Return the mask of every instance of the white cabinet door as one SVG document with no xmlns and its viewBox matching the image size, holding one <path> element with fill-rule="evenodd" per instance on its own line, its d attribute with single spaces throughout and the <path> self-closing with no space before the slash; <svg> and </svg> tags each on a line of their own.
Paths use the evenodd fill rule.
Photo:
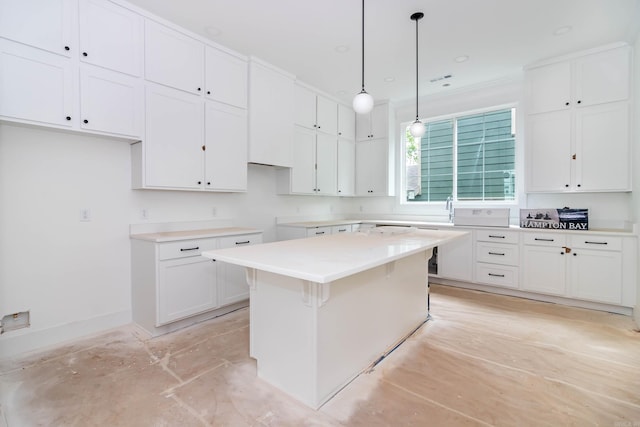
<svg viewBox="0 0 640 427">
<path fill-rule="evenodd" d="M 156 327 L 209 310 L 213 309 L 218 306 L 216 275 L 217 266 L 215 261 L 197 256 L 163 261 L 158 262 L 158 302 Z M 148 302 L 153 305 L 153 300 Z"/>
<path fill-rule="evenodd" d="M 545 246 L 523 245 L 523 252 L 522 281 L 522 289 L 534 292 L 562 296 L 566 294 L 566 270 L 565 263 L 568 256 L 562 248 L 558 246 Z"/>
<path fill-rule="evenodd" d="M 80 59 L 84 62 L 121 72 L 134 76 L 141 76 L 143 51 L 142 47 L 143 27 L 143 18 L 139 15 L 106 0 L 81 0 L 79 5 Z"/>
<path fill-rule="evenodd" d="M 629 99 L 630 89 L 630 53 L 628 47 L 622 47 L 579 58 L 575 62 L 575 75 L 576 79 L 575 96 L 575 103 L 580 106 L 587 106 Z"/>
<path fill-rule="evenodd" d="M 290 175 L 291 179 L 290 188 L 291 193 L 298 194 L 316 194 L 316 172 L 315 168 L 316 160 L 316 132 L 312 130 L 299 126 L 295 126 L 294 135 L 294 164 L 290 171 Z"/>
<path fill-rule="evenodd" d="M 293 132 L 294 110 L 294 82 L 293 77 L 276 70 L 259 62 L 251 61 L 250 66 L 249 121 L 249 162 L 285 167 L 293 167 Z"/>
<path fill-rule="evenodd" d="M 0 0 L 0 36 L 55 53 L 70 57 L 77 49 L 74 43 L 73 29 L 76 23 L 77 13 L 75 0 Z"/>
<path fill-rule="evenodd" d="M 219 297 L 220 305 L 222 306 L 249 299 L 249 286 L 247 282 L 245 271 L 245 267 L 222 262 L 218 262 L 218 278 Z M 262 236 L 258 234 L 242 235 L 219 238 L 219 249 L 258 244 L 262 242 Z"/>
<path fill-rule="evenodd" d="M 81 117 L 80 127 L 84 129 L 140 138 L 142 134 L 142 112 L 143 90 L 139 79 L 96 67 L 88 66 L 82 66 L 80 79 Z"/>
<path fill-rule="evenodd" d="M 353 109 L 344 105 L 340 104 L 338 106 L 338 136 L 350 140 L 355 140 L 355 134 L 356 114 Z"/>
<path fill-rule="evenodd" d="M 204 44 L 194 39 L 176 31 L 147 19 L 145 23 L 145 79 L 196 94 L 202 93 L 203 87 L 204 61 Z"/>
<path fill-rule="evenodd" d="M 373 196 L 388 195 L 388 144 L 386 139 L 374 139 L 367 141 L 361 141 L 356 143 L 356 173 L 355 177 L 356 195 L 361 196 Z"/>
<path fill-rule="evenodd" d="M 338 139 L 337 176 L 337 191 L 339 196 L 353 196 L 355 193 L 355 144 L 354 140 Z"/>
<path fill-rule="evenodd" d="M 469 234 L 443 245 L 438 247 L 437 267 L 438 265 L 437 275 L 442 278 L 472 282 L 473 280 L 473 235 L 471 230 L 461 230 L 464 231 L 469 231 Z"/>
<path fill-rule="evenodd" d="M 629 129 L 629 106 L 627 102 L 616 102 L 579 109 L 576 113 L 576 176 L 575 183 L 576 189 L 583 191 L 627 191 L 631 189 Z"/>
<path fill-rule="evenodd" d="M 316 101 L 316 118 L 317 130 L 324 133 L 334 136 L 337 135 L 337 103 L 318 94 Z"/>
<path fill-rule="evenodd" d="M 146 186 L 156 187 L 195 188 L 202 188 L 204 160 L 202 147 L 204 143 L 204 110 L 202 98 L 184 92 L 149 84 L 146 89 L 146 127 L 144 160 L 145 164 Z"/>
<path fill-rule="evenodd" d="M 599 302 L 618 304 L 622 304 L 622 256 L 620 252 L 575 248 L 570 258 L 571 264 L 571 291 L 570 295 L 575 298 Z"/>
<path fill-rule="evenodd" d="M 333 230 L 334 229 L 330 226 L 322 226 L 318 227 L 314 227 L 308 228 L 306 229 L 306 233 L 307 237 L 315 237 L 332 234 Z"/>
<path fill-rule="evenodd" d="M 527 71 L 526 93 L 527 99 L 527 114 L 533 114 L 561 110 L 570 108 L 572 103 L 571 82 L 571 62 L 560 62 L 551 65 L 535 68 Z"/>
<path fill-rule="evenodd" d="M 247 117 L 246 110 L 210 101 L 206 102 L 205 152 L 205 189 L 232 191 L 246 191 L 247 187 L 247 132 L 246 125 Z"/>
<path fill-rule="evenodd" d="M 296 84 L 294 90 L 295 99 L 294 124 L 310 129 L 316 129 L 317 125 L 316 112 L 316 94 L 309 88 Z"/>
<path fill-rule="evenodd" d="M 78 119 L 74 106 L 74 101 L 77 91 L 74 86 L 73 72 L 70 60 L 64 57 L 6 40 L 0 38 L 0 116 L 43 124 L 71 127 Z"/>
<path fill-rule="evenodd" d="M 337 195 L 337 137 L 319 132 L 316 137 L 316 194 L 325 195 Z"/>
<path fill-rule="evenodd" d="M 372 111 L 367 114 L 356 114 L 356 137 L 358 141 L 361 141 L 369 139 L 388 138 L 388 129 L 389 111 L 387 103 L 375 105 Z"/>
<path fill-rule="evenodd" d="M 564 191 L 570 188 L 572 184 L 571 173 L 572 151 L 571 136 L 572 132 L 571 123 L 571 112 L 567 110 L 529 116 L 527 130 L 527 189 L 532 192 L 543 191 Z"/>
<path fill-rule="evenodd" d="M 206 45 L 205 62 L 205 95 L 209 99 L 241 108 L 247 108 L 248 65 L 246 60 Z"/>
</svg>

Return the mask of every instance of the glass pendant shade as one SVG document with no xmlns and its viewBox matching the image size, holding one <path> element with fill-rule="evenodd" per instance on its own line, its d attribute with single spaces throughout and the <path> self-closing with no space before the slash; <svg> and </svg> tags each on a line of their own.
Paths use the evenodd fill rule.
<svg viewBox="0 0 640 427">
<path fill-rule="evenodd" d="M 374 100 L 372 96 L 363 90 L 363 91 L 356 95 L 353 100 L 353 108 L 357 114 L 367 114 L 372 111 L 374 104 Z"/>
<path fill-rule="evenodd" d="M 426 127 L 421 121 L 417 120 L 410 126 L 410 131 L 411 135 L 415 138 L 421 138 L 426 132 Z"/>
</svg>

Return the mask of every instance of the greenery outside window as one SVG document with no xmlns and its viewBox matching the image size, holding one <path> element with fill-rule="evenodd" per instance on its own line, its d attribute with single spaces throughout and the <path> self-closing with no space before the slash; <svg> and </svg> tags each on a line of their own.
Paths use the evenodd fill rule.
<svg viewBox="0 0 640 427">
<path fill-rule="evenodd" d="M 423 202 L 441 202 L 452 196 L 454 200 L 475 201 L 508 201 L 515 200 L 515 109 L 507 108 L 431 121 L 425 121 L 426 133 L 421 139 L 413 139 L 408 126 L 404 129 L 405 181 L 405 198 L 408 203 Z"/>
</svg>

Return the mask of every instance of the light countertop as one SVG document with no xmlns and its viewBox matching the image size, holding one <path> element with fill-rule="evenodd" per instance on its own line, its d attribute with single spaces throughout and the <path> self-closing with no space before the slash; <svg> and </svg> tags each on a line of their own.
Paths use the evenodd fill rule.
<svg viewBox="0 0 640 427">
<path fill-rule="evenodd" d="M 385 264 L 442 244 L 465 235 L 466 231 L 404 229 L 400 231 L 393 227 L 378 227 L 375 231 L 344 233 L 301 239 L 289 240 L 250 246 L 204 251 L 201 256 L 247 267 L 319 283 L 326 283 Z"/>
<path fill-rule="evenodd" d="M 167 231 L 163 232 L 131 234 L 129 238 L 133 239 L 157 242 L 167 242 L 174 241 L 226 236 L 246 234 L 254 234 L 263 232 L 257 229 L 240 227 L 222 227 L 218 228 L 213 228 L 193 230 Z"/>
</svg>

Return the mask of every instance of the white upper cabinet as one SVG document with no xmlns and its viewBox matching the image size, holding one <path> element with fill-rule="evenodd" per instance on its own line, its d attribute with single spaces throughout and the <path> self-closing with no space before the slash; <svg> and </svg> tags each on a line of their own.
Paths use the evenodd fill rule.
<svg viewBox="0 0 640 427">
<path fill-rule="evenodd" d="M 340 104 L 338 106 L 338 130 L 337 132 L 339 137 L 351 140 L 355 140 L 355 136 L 356 114 L 353 109 L 344 105 Z"/>
<path fill-rule="evenodd" d="M 146 178 L 145 186 L 159 188 L 202 189 L 204 173 L 203 147 L 204 143 L 204 107 L 202 98 L 175 89 L 149 84 L 146 89 L 146 127 L 144 161 Z"/>
<path fill-rule="evenodd" d="M 80 100 L 81 108 L 80 127 L 83 129 L 140 138 L 142 134 L 143 122 L 143 88 L 140 79 L 100 68 L 91 66 L 83 66 L 80 71 Z"/>
<path fill-rule="evenodd" d="M 356 196 L 388 196 L 390 192 L 388 175 L 389 171 L 389 147 L 388 140 L 384 138 L 378 138 L 367 141 L 356 142 L 355 159 L 355 182 Z"/>
<path fill-rule="evenodd" d="M 247 108 L 248 65 L 246 60 L 240 58 L 209 46 L 206 47 L 205 80 L 205 96 L 209 99 L 241 108 Z"/>
<path fill-rule="evenodd" d="M 625 45 L 582 55 L 572 59 L 533 68 L 526 71 L 527 109 L 527 132 L 525 141 L 527 168 L 526 189 L 530 192 L 598 192 L 631 190 L 630 147 L 630 47 Z"/>
<path fill-rule="evenodd" d="M 388 134 L 389 108 L 387 103 L 375 105 L 372 111 L 367 114 L 356 114 L 356 140 L 361 141 L 371 139 L 384 138 L 388 138 Z"/>
<path fill-rule="evenodd" d="M 625 46 L 579 57 L 575 59 L 532 68 L 527 71 L 527 114 L 533 114 L 577 107 L 583 107 L 628 99 L 630 91 L 630 56 L 629 47 Z"/>
<path fill-rule="evenodd" d="M 323 195 L 336 195 L 337 187 L 337 140 L 334 136 L 318 133 L 316 139 L 316 194 Z"/>
<path fill-rule="evenodd" d="M 60 126 L 71 128 L 78 119 L 75 109 L 75 98 L 77 94 L 74 84 L 73 67 L 67 58 L 38 49 L 30 47 L 4 39 L 0 39 L 0 116 L 19 121 L 28 121 L 36 124 Z"/>
<path fill-rule="evenodd" d="M 76 39 L 73 32 L 77 11 L 75 0 L 0 0 L 0 36 L 51 52 L 69 57 L 77 52 Z"/>
<path fill-rule="evenodd" d="M 223 191 L 247 191 L 247 114 L 246 110 L 207 100 L 205 116 L 205 189 Z"/>
<path fill-rule="evenodd" d="M 294 84 L 294 77 L 287 73 L 256 59 L 252 59 L 250 63 L 249 84 L 249 162 L 290 168 L 293 164 Z"/>
<path fill-rule="evenodd" d="M 145 79 L 195 94 L 201 94 L 204 86 L 204 44 L 173 29 L 149 20 L 145 20 Z"/>
<path fill-rule="evenodd" d="M 141 76 L 143 51 L 142 47 L 143 27 L 143 17 L 106 0 L 81 0 L 79 4 L 79 14 L 80 46 L 79 53 L 81 61 L 134 76 Z"/>
<path fill-rule="evenodd" d="M 317 194 L 316 183 L 316 132 L 300 126 L 296 126 L 294 132 L 294 162 L 293 167 L 289 170 L 278 171 L 283 174 L 290 174 L 290 184 L 285 186 L 280 189 L 281 193 L 306 194 Z"/>
<path fill-rule="evenodd" d="M 295 124 L 331 135 L 337 135 L 337 111 L 338 103 L 318 94 L 306 87 L 296 84 L 295 87 Z"/>
<path fill-rule="evenodd" d="M 340 138 L 338 141 L 337 160 L 337 194 L 340 196 L 353 196 L 355 193 L 355 143 L 353 140 Z"/>
</svg>

